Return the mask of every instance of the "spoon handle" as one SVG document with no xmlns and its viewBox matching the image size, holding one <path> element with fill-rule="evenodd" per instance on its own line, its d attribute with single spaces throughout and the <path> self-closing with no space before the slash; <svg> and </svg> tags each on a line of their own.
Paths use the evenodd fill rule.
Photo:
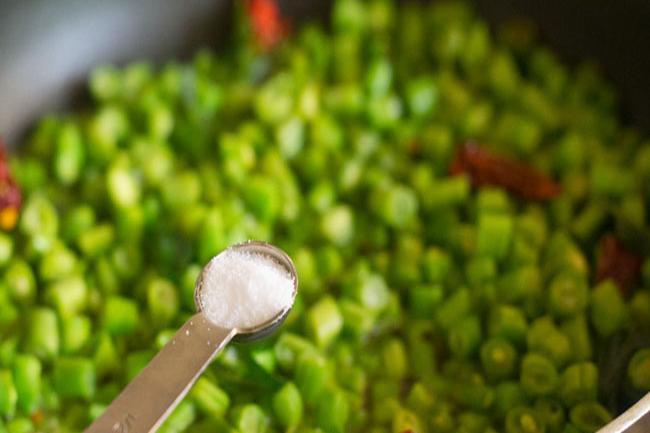
<svg viewBox="0 0 650 433">
<path fill-rule="evenodd" d="M 112 402 L 101 416 L 95 420 L 93 424 L 84 431 L 88 433 L 145 433 L 154 432 L 162 423 L 187 393 L 203 371 L 218 353 L 236 334 L 236 330 L 220 328 L 213 325 L 200 313 L 191 317 L 177 332 L 174 336 Z"/>
<path fill-rule="evenodd" d="M 648 393 L 634 405 L 607 425 L 598 431 L 597 433 L 645 433 L 650 431 L 650 393 Z"/>
</svg>

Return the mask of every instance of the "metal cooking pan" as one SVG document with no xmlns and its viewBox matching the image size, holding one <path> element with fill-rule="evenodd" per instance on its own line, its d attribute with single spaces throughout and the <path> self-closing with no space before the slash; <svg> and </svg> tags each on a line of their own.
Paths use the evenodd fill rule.
<svg viewBox="0 0 650 433">
<path fill-rule="evenodd" d="M 227 44 L 233 0 L 60 0 L 55 2 L 50 0 L 0 0 L 0 135 L 13 147 L 18 145 L 23 134 L 36 119 L 45 113 L 83 105 L 85 100 L 84 85 L 88 72 L 95 66 L 105 63 L 121 64 L 138 59 L 157 61 L 189 58 L 197 48 Z M 623 120 L 650 133 L 650 0 L 594 0 L 587 2 L 580 0 L 475 0 L 479 10 L 493 26 L 515 16 L 525 16 L 535 22 L 545 40 L 567 61 L 593 60 L 600 64 L 620 93 Z M 280 0 L 283 11 L 295 21 L 326 18 L 329 4 L 328 0 Z M 630 412 L 627 418 L 621 416 L 607 432 L 650 432 L 650 416 L 640 428 L 625 430 L 626 424 L 636 414 Z M 646 397 L 636 407 L 650 406 L 650 397 Z"/>
</svg>

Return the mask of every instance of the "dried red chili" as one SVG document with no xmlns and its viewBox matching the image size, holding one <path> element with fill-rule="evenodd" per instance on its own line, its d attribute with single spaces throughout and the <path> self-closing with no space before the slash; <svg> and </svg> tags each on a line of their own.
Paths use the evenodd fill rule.
<svg viewBox="0 0 650 433">
<path fill-rule="evenodd" d="M 629 250 L 612 234 L 607 234 L 602 237 L 599 243 L 599 252 L 597 257 L 596 276 L 596 281 L 598 282 L 610 279 L 615 282 L 623 295 L 627 295 L 639 276 L 642 263 L 641 257 Z"/>
<path fill-rule="evenodd" d="M 561 191 L 560 185 L 551 178 L 524 162 L 495 155 L 473 143 L 468 143 L 458 151 L 450 167 L 450 174 L 455 175 L 462 173 L 466 173 L 470 176 L 472 183 L 475 187 L 489 185 L 501 187 L 525 199 L 534 200 L 548 200 L 558 195 Z"/>
<path fill-rule="evenodd" d="M 256 41 L 262 49 L 267 50 L 274 46 L 288 34 L 288 23 L 282 16 L 279 8 L 275 0 L 249 0 L 246 9 Z"/>
<path fill-rule="evenodd" d="M 22 203 L 22 198 L 20 190 L 11 173 L 4 144 L 0 140 L 0 228 L 4 230 L 10 230 L 14 228 L 17 222 L 20 208 Z"/>
</svg>

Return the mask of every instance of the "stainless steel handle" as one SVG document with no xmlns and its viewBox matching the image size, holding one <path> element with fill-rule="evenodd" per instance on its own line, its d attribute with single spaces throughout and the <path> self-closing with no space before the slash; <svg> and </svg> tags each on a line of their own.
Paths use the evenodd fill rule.
<svg viewBox="0 0 650 433">
<path fill-rule="evenodd" d="M 147 433 L 155 431 L 187 393 L 196 380 L 217 354 L 236 334 L 236 330 L 219 328 L 211 324 L 202 314 L 198 313 L 188 320 L 140 373 L 118 396 L 95 422 L 84 431 L 88 433 Z"/>
<path fill-rule="evenodd" d="M 645 433 L 650 432 L 650 393 L 648 393 L 634 405 L 607 425 L 598 431 L 597 433 Z"/>
</svg>

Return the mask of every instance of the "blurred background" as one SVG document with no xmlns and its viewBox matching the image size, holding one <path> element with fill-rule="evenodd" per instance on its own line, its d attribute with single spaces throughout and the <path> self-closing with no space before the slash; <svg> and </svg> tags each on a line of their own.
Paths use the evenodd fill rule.
<svg viewBox="0 0 650 433">
<path fill-rule="evenodd" d="M 200 47 L 227 44 L 233 1 L 225 0 L 113 0 L 33 0 L 28 2 L 17 0 L 1 0 L 0 8 L 0 132 L 11 145 L 15 145 L 20 135 L 41 113 L 84 102 L 83 84 L 89 70 L 95 65 L 106 63 L 122 64 L 133 59 L 163 60 L 172 58 L 185 59 Z M 513 17 L 525 17 L 536 23 L 544 39 L 569 61 L 592 59 L 601 65 L 621 95 L 623 116 L 628 122 L 650 131 L 650 56 L 647 51 L 650 41 L 650 3 L 646 0 L 595 0 L 588 2 L 580 0 L 475 0 L 481 12 L 493 26 Z M 297 19 L 324 19 L 330 2 L 326 0 L 285 0 L 280 2 L 285 13 Z"/>
</svg>

